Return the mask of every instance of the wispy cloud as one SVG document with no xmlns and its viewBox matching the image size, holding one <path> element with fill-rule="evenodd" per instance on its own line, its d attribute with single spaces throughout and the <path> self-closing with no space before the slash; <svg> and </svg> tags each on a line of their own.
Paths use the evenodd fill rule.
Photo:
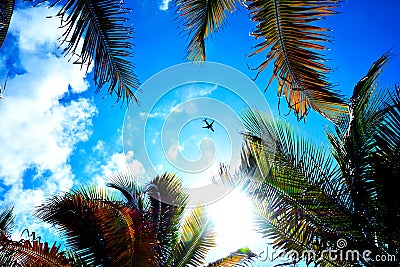
<svg viewBox="0 0 400 267">
<path fill-rule="evenodd" d="M 190 85 L 184 89 L 184 100 L 194 99 L 192 98 L 207 96 L 214 92 L 217 88 L 218 90 L 218 85 L 214 84 L 215 85 L 209 84 L 196 84 L 194 85 Z"/>
<path fill-rule="evenodd" d="M 0 184 L 6 185 L 8 189 L 2 196 L 0 207 L 14 203 L 19 228 L 16 232 L 23 230 L 32 219 L 29 215 L 33 208 L 42 202 L 45 198 L 70 189 L 74 182 L 74 176 L 69 163 L 69 159 L 78 143 L 87 140 L 91 134 L 92 118 L 98 111 L 90 100 L 83 98 L 79 98 L 72 101 L 59 101 L 66 95 L 85 91 L 88 87 L 84 72 L 77 66 L 72 64 L 65 58 L 59 55 L 57 38 L 61 33 L 57 30 L 59 21 L 44 19 L 49 13 L 49 9 L 42 7 L 31 9 L 14 11 L 9 33 L 15 36 L 17 43 L 11 44 L 18 46 L 20 66 L 25 70 L 24 74 L 9 78 L 5 98 L 0 101 L 0 149 L 1 153 L 0 168 Z M 32 177 L 25 177 L 24 173 L 33 167 L 41 174 L 47 172 L 49 176 L 42 179 L 43 182 L 33 188 L 26 188 L 31 182 Z M 16 55 L 7 53 L 7 47 L 2 47 L 3 55 L 0 59 L 5 60 Z M 2 72 L 9 71 L 5 67 L 12 68 L 2 61 Z"/>
<path fill-rule="evenodd" d="M 144 168 L 141 162 L 134 157 L 134 151 L 127 151 L 126 153 L 120 152 L 115 152 L 107 156 L 103 159 L 105 163 L 95 168 L 91 168 L 93 177 L 92 182 L 94 184 L 101 187 L 105 187 L 108 179 L 113 176 L 117 174 L 131 174 L 135 177 L 136 176 L 144 176 L 146 173 Z"/>
<path fill-rule="evenodd" d="M 172 1 L 170 0 L 161 0 L 161 5 L 160 3 L 159 9 L 165 11 L 169 9 L 169 3 Z"/>
</svg>

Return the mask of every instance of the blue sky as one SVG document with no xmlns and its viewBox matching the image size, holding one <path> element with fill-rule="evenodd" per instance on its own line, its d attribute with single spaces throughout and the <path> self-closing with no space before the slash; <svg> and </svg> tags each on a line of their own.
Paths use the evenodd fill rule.
<svg viewBox="0 0 400 267">
<path fill-rule="evenodd" d="M 44 18 L 57 12 L 53 8 L 20 6 L 13 15 L 9 34 L 0 52 L 0 81 L 10 74 L 4 98 L 0 102 L 0 208 L 14 203 L 17 220 L 16 237 L 27 225 L 33 231 L 37 231 L 44 236 L 55 229 L 41 225 L 29 214 L 33 207 L 41 203 L 45 198 L 76 186 L 94 184 L 103 185 L 107 177 L 118 171 L 134 170 L 135 175 L 146 177 L 148 171 L 144 157 L 149 157 L 158 171 L 174 171 L 174 167 L 168 164 L 163 155 L 173 159 L 179 156 L 178 151 L 191 162 L 201 159 L 202 140 L 204 156 L 214 146 L 216 155 L 209 155 L 207 171 L 192 177 L 180 173 L 189 187 L 208 181 L 201 180 L 214 172 L 220 161 L 231 161 L 233 153 L 231 143 L 240 127 L 237 114 L 240 110 L 243 99 L 252 104 L 243 93 L 239 98 L 222 87 L 204 83 L 194 84 L 173 88 L 149 111 L 142 107 L 132 106 L 130 112 L 139 118 L 150 114 L 146 127 L 147 143 L 148 155 L 143 155 L 133 147 L 124 150 L 123 130 L 126 108 L 114 105 L 115 97 L 102 98 L 106 93 L 94 94 L 91 72 L 87 75 L 61 55 L 56 38 L 61 35 L 58 19 Z M 391 48 L 395 57 L 382 75 L 381 84 L 384 88 L 400 82 L 400 28 L 397 15 L 400 11 L 400 3 L 394 0 L 374 1 L 344 1 L 337 15 L 328 18 L 321 23 L 332 29 L 333 42 L 329 45 L 330 50 L 326 52 L 329 64 L 335 70 L 330 76 L 330 81 L 338 84 L 337 89 L 346 95 L 350 95 L 354 86 L 373 62 Z M 135 72 L 142 83 L 166 68 L 185 62 L 184 53 L 187 42 L 174 20 L 175 16 L 166 1 L 145 0 L 141 1 L 126 1 L 129 7 L 133 7 L 132 22 L 135 29 L 134 52 Z M 226 27 L 207 42 L 207 55 L 209 61 L 225 64 L 240 71 L 250 78 L 255 77 L 256 73 L 248 69 L 247 64 L 254 67 L 263 60 L 261 56 L 247 57 L 252 51 L 251 47 L 258 43 L 248 34 L 255 28 L 244 8 L 240 8 L 228 17 Z M 311 112 L 305 122 L 297 122 L 293 114 L 287 116 L 282 102 L 282 118 L 301 128 L 306 135 L 320 143 L 326 142 L 323 130 L 329 123 L 315 112 Z M 224 123 L 224 111 L 214 114 L 216 134 L 201 128 L 203 117 L 220 105 L 225 105 L 235 115 L 231 121 Z M 276 88 L 274 82 L 264 96 L 273 114 L 278 116 Z M 164 153 L 160 148 L 159 127 L 166 119 L 170 115 L 170 127 L 165 131 Z M 254 83 L 261 89 L 266 88 L 270 75 L 270 69 L 266 69 Z M 144 104 L 155 92 L 147 89 L 136 95 Z M 233 248 L 224 243 L 214 254 L 215 257 L 228 253 Z M 208 105 L 190 101 L 201 101 L 201 97 L 218 101 Z M 231 245 L 245 245 L 243 240 L 230 241 Z"/>
</svg>

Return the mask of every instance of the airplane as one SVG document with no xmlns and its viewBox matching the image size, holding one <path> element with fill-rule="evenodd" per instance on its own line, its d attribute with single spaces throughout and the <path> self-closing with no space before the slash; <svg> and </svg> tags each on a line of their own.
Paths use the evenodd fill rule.
<svg viewBox="0 0 400 267">
<path fill-rule="evenodd" d="M 214 120 L 210 123 L 206 120 L 208 119 L 206 117 L 203 121 L 208 125 L 201 127 L 204 128 L 209 129 L 214 132 L 213 126 Z"/>
</svg>

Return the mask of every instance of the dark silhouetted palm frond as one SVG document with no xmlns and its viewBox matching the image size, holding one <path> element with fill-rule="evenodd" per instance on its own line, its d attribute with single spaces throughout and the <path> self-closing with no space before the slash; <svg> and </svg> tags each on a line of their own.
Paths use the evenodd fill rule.
<svg viewBox="0 0 400 267">
<path fill-rule="evenodd" d="M 15 0 L 0 0 L 0 47 L 2 46 L 6 37 L 11 19 L 13 13 Z"/>
<path fill-rule="evenodd" d="M 386 246 L 390 255 L 400 256 L 400 192 L 396 186 L 393 186 L 398 180 L 400 176 L 400 96 L 399 87 L 391 97 L 391 103 L 388 103 L 384 111 L 385 123 L 379 126 L 379 129 L 375 137 L 378 150 L 376 154 L 372 157 L 372 167 L 374 171 L 374 177 L 376 177 L 377 191 L 378 198 L 376 200 L 379 204 L 379 211 L 377 215 L 381 223 L 380 242 Z"/>
<path fill-rule="evenodd" d="M 128 9 L 124 7 L 124 2 L 119 0 L 70 0 L 66 1 L 54 0 L 49 2 L 53 6 L 61 2 L 64 4 L 57 16 L 61 18 L 61 28 L 65 29 L 61 39 L 61 43 L 66 45 L 64 52 L 68 55 L 80 57 L 74 63 L 90 66 L 94 62 L 94 80 L 98 93 L 105 86 L 107 86 L 108 94 L 117 94 L 117 102 L 121 99 L 128 103 L 132 100 L 137 101 L 135 94 L 139 84 L 137 79 L 133 72 L 134 66 L 131 61 L 133 44 L 131 42 L 133 31 L 132 26 L 126 26 Z M 45 1 L 27 0 L 40 3 Z"/>
<path fill-rule="evenodd" d="M 5 209 L 4 210 L 0 212 L 0 232 L 2 232 L 6 234 L 9 234 L 13 227 L 15 218 L 13 214 L 13 207 Z"/>
</svg>

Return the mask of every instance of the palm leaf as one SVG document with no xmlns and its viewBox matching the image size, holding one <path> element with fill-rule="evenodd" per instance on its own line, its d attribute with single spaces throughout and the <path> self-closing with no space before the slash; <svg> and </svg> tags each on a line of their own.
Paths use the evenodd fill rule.
<svg viewBox="0 0 400 267">
<path fill-rule="evenodd" d="M 203 208 L 200 207 L 191 209 L 189 213 L 184 217 L 180 232 L 180 241 L 176 246 L 173 255 L 175 256 L 169 266 L 179 267 L 183 267 L 187 266 L 191 267 L 200 266 L 205 263 L 205 256 L 210 249 L 216 245 L 215 240 L 215 235 L 213 230 L 213 226 L 206 215 Z"/>
<path fill-rule="evenodd" d="M 47 242 L 41 242 L 40 237 L 36 237 L 35 233 L 28 234 L 29 239 L 24 239 L 17 241 L 5 240 L 4 237 L 0 238 L 0 245 L 3 251 L 1 252 L 8 251 L 9 253 L 9 257 L 6 261 L 2 261 L 2 264 L 6 264 L 6 266 L 24 266 L 28 267 L 32 266 L 38 266 L 71 267 L 76 262 L 73 257 L 69 258 L 69 254 L 60 250 L 60 246 L 55 243 L 50 247 Z"/>
<path fill-rule="evenodd" d="M 0 47 L 2 46 L 5 40 L 8 30 L 11 19 L 13 13 L 15 0 L 0 0 Z"/>
<path fill-rule="evenodd" d="M 3 264 L 3 265 L 12 266 L 14 250 L 10 249 L 9 250 L 9 245 L 11 242 L 10 237 L 11 233 L 10 232 L 13 226 L 15 217 L 14 218 L 13 211 L 13 207 L 11 207 L 3 210 L 0 214 L 0 265 Z"/>
<path fill-rule="evenodd" d="M 256 24 L 257 29 L 251 34 L 258 39 L 264 40 L 256 46 L 252 55 L 258 54 L 270 48 L 265 60 L 257 67 L 258 73 L 262 72 L 270 62 L 274 60 L 273 74 L 269 83 L 275 78 L 278 83 L 278 97 L 285 96 L 289 109 L 295 112 L 299 120 L 305 117 L 312 108 L 335 123 L 342 114 L 346 112 L 346 106 L 341 96 L 333 90 L 332 86 L 327 80 L 326 74 L 330 71 L 328 67 L 321 62 L 325 61 L 322 55 L 318 52 L 326 48 L 321 43 L 329 40 L 329 36 L 325 33 L 328 29 L 312 25 L 314 22 L 335 13 L 334 9 L 340 1 L 334 0 L 319 1 L 311 0 L 301 1 L 251 0 L 248 6 L 251 18 Z"/>
<path fill-rule="evenodd" d="M 376 141 L 375 136 L 380 134 L 380 130 L 385 123 L 383 110 L 385 110 L 388 97 L 386 93 L 374 92 L 377 85 L 377 79 L 390 58 L 390 54 L 386 53 L 375 62 L 368 71 L 366 75 L 358 82 L 354 89 L 350 104 L 348 117 L 344 119 L 342 123 L 336 127 L 334 131 L 331 130 L 326 133 L 333 147 L 332 152 L 341 169 L 344 181 L 344 185 L 347 189 L 350 195 L 351 203 L 351 208 L 354 212 L 353 221 L 372 248 L 376 241 L 376 233 L 381 231 L 382 227 L 376 219 L 377 211 L 382 209 L 378 200 L 376 202 L 377 191 L 381 183 L 376 180 L 380 175 L 375 175 L 371 163 L 375 161 L 370 156 L 375 155 L 376 147 Z"/>
<path fill-rule="evenodd" d="M 15 218 L 13 214 L 13 207 L 5 209 L 1 212 L 0 213 L 0 232 L 2 232 L 6 234 L 9 234 L 14 224 L 14 220 Z"/>
<path fill-rule="evenodd" d="M 138 182 L 132 175 L 117 174 L 110 177 L 107 186 L 114 189 L 118 190 L 124 197 L 130 206 L 141 211 L 143 211 L 149 208 L 148 197 L 145 193 L 143 189 Z"/>
<path fill-rule="evenodd" d="M 156 234 L 156 238 L 158 242 L 157 246 L 158 252 L 162 257 L 159 258 L 159 266 L 167 266 L 169 261 L 173 259 L 174 250 L 173 249 L 179 241 L 179 232 L 180 224 L 187 201 L 187 195 L 183 189 L 180 179 L 175 175 L 166 173 L 155 178 L 148 184 L 146 192 L 151 196 L 149 199 L 149 219 L 154 225 Z"/>
<path fill-rule="evenodd" d="M 66 242 L 86 264 L 91 265 L 106 264 L 104 265 L 114 264 L 118 266 L 125 266 L 131 262 L 133 257 L 135 241 L 135 234 L 132 210 L 118 203 L 115 198 L 110 193 L 105 190 L 90 188 L 88 190 L 82 189 L 73 191 L 62 196 L 52 198 L 38 208 L 36 212 L 37 217 L 48 223 L 55 224 L 63 234 L 67 237 Z"/>
<path fill-rule="evenodd" d="M 387 247 L 388 254 L 395 255 L 399 260 L 400 252 L 398 249 L 400 246 L 400 194 L 398 189 L 393 186 L 400 176 L 400 96 L 399 89 L 391 96 L 391 100 L 388 104 L 384 111 L 385 122 L 381 124 L 375 138 L 376 139 L 377 153 L 374 153 L 371 161 L 377 186 L 376 185 L 377 195 L 376 201 L 379 207 L 378 218 L 378 222 L 381 222 L 378 232 L 378 241 L 382 247 Z"/>
<path fill-rule="evenodd" d="M 241 248 L 234 252 L 230 253 L 230 255 L 226 257 L 220 259 L 214 262 L 208 264 L 207 267 L 222 267 L 241 266 L 252 266 L 251 264 L 255 257 L 257 259 L 257 255 L 249 250 L 248 248 Z"/>
<path fill-rule="evenodd" d="M 293 129 L 282 123 L 268 118 L 254 111 L 248 111 L 243 116 L 245 128 L 244 136 L 247 141 L 247 146 L 244 150 L 244 159 L 245 169 L 258 168 L 246 172 L 256 174 L 256 179 L 251 179 L 246 188 L 254 200 L 256 209 L 261 217 L 259 221 L 259 231 L 264 235 L 274 240 L 273 246 L 277 249 L 282 249 L 288 252 L 295 249 L 300 255 L 305 251 L 312 250 L 319 253 L 328 246 L 330 241 L 345 237 L 349 242 L 349 247 L 359 236 L 358 230 L 353 228 L 351 213 L 347 204 L 348 195 L 340 185 L 340 173 L 332 158 L 324 149 L 314 146 L 307 140 L 299 136 Z M 262 142 L 264 132 L 269 132 L 269 137 L 275 137 L 276 146 L 272 149 Z M 328 266 L 337 266 L 335 262 L 326 257 L 322 257 L 322 264 Z"/>
<path fill-rule="evenodd" d="M 226 16 L 226 12 L 233 12 L 235 9 L 235 0 L 176 0 L 175 3 L 177 7 L 177 12 L 182 21 L 180 21 L 184 28 L 183 30 L 188 32 L 188 36 L 190 40 L 186 53 L 189 60 L 206 60 L 206 54 L 205 41 L 209 35 L 222 27 Z"/>
<path fill-rule="evenodd" d="M 124 25 L 128 19 L 126 14 L 130 11 L 123 7 L 123 1 L 117 0 L 67 0 L 57 15 L 62 20 L 61 28 L 65 29 L 60 42 L 67 45 L 64 51 L 66 55 L 78 55 L 79 59 L 74 62 L 77 64 L 90 66 L 94 62 L 94 81 L 98 92 L 106 85 L 109 95 L 116 93 L 118 102 L 121 99 L 129 104 L 130 100 L 138 101 L 135 95 L 139 84 L 137 79 L 133 72 L 134 66 L 130 61 L 133 45 L 130 41 L 133 33 L 133 27 Z M 62 1 L 60 0 L 53 1 L 51 7 Z M 45 2 L 41 0 L 36 2 Z"/>
</svg>

